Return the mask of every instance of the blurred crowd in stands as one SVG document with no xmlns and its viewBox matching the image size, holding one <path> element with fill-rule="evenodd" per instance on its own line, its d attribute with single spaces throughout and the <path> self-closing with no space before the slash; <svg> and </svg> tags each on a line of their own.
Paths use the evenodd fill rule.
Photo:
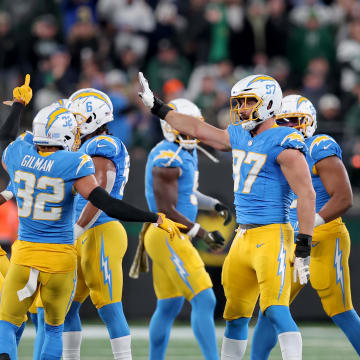
<svg viewBox="0 0 360 360">
<path fill-rule="evenodd" d="M 128 147 L 133 158 L 145 157 L 150 148 L 162 137 L 159 125 L 139 103 L 137 74 L 139 70 L 144 72 L 153 90 L 166 101 L 179 97 L 187 97 L 201 108 L 207 122 L 225 128 L 229 121 L 229 96 L 232 85 L 247 74 L 264 73 L 276 78 L 284 90 L 284 94 L 299 93 L 309 98 L 318 109 L 318 132 L 325 132 L 334 137 L 343 147 L 345 163 L 353 176 L 354 185 L 360 185 L 356 175 L 360 164 L 360 1 L 348 0 L 147 0 L 0 0 L 0 99 L 8 99 L 14 86 L 22 81 L 25 73 L 30 73 L 34 98 L 25 116 L 24 127 L 31 128 L 32 117 L 42 107 L 61 98 L 65 98 L 78 88 L 94 87 L 108 93 L 114 104 L 115 121 L 109 125 L 111 132 L 122 139 Z M 7 114 L 3 105 L 1 119 Z"/>
</svg>

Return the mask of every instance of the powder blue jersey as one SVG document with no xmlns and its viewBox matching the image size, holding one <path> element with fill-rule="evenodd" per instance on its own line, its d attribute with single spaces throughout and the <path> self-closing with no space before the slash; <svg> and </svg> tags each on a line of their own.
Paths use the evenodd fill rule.
<svg viewBox="0 0 360 360">
<path fill-rule="evenodd" d="M 127 183 L 129 173 L 130 159 L 125 145 L 116 137 L 108 135 L 100 135 L 86 141 L 81 147 L 80 150 L 92 157 L 101 157 L 106 158 L 112 161 L 115 167 L 116 172 L 114 177 L 108 177 L 107 185 L 106 189 L 111 196 L 118 199 L 122 199 L 126 183 Z M 91 221 L 89 228 L 112 221 L 117 220 L 117 219 L 112 218 L 100 210 Z M 76 219 L 78 219 L 84 207 L 88 202 L 79 194 L 76 200 Z"/>
<path fill-rule="evenodd" d="M 320 179 L 315 167 L 316 163 L 325 158 L 332 156 L 336 156 L 340 159 L 342 159 L 342 152 L 340 147 L 335 140 L 331 137 L 327 135 L 320 134 L 314 136 L 310 138 L 305 139 L 306 144 L 309 150 L 307 154 L 306 158 L 311 174 L 313 186 L 316 193 L 316 212 L 319 212 L 322 207 L 327 203 L 330 197 Z M 290 216 L 291 223 L 295 231 L 297 228 L 297 218 L 296 197 L 294 193 L 293 195 L 294 200 L 292 204 Z"/>
<path fill-rule="evenodd" d="M 306 154 L 306 146 L 303 137 L 297 130 L 284 127 L 274 127 L 267 130 L 254 137 L 240 126 L 229 125 L 228 129 L 232 150 L 233 160 L 234 200 L 237 222 L 241 224 L 261 224 L 286 223 L 289 221 L 289 207 L 292 199 L 291 194 L 291 190 L 277 160 L 278 155 L 285 149 L 297 149 Z"/>
<path fill-rule="evenodd" d="M 10 177 L 13 191 L 17 201 L 19 221 L 19 229 L 18 236 L 19 240 L 33 242 L 59 244 L 73 244 L 74 240 L 73 233 L 73 213 L 74 195 L 72 191 L 73 184 L 77 179 L 94 173 L 94 164 L 89 156 L 80 152 L 72 152 L 61 150 L 51 153 L 40 155 L 33 144 L 23 140 L 21 136 L 8 146 L 3 153 L 3 159 Z"/>
<path fill-rule="evenodd" d="M 179 147 L 177 143 L 170 142 L 166 140 L 163 140 L 155 146 L 149 154 L 146 166 L 145 181 L 145 194 L 150 211 L 154 212 L 158 212 L 155 199 L 153 185 L 153 178 L 152 173 L 153 167 L 179 167 L 182 173 L 178 179 L 178 189 L 176 209 L 182 214 L 187 217 L 190 221 L 194 222 L 196 219 L 198 209 L 197 198 L 194 192 L 196 191 L 198 184 L 198 161 L 196 149 L 189 151 L 182 149 L 176 154 Z"/>
</svg>

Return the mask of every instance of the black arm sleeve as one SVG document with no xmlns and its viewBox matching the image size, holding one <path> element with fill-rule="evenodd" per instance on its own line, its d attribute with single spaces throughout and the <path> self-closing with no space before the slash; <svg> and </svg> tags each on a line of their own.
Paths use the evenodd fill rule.
<svg viewBox="0 0 360 360">
<path fill-rule="evenodd" d="M 155 213 L 144 211 L 132 206 L 121 200 L 111 197 L 103 188 L 99 186 L 92 191 L 89 196 L 88 199 L 94 206 L 104 211 L 107 215 L 111 217 L 116 218 L 122 221 L 137 222 L 149 222 L 156 223 L 159 216 Z"/>
<path fill-rule="evenodd" d="M 11 108 L 11 111 L 8 117 L 3 124 L 0 129 L 0 141 L 4 144 L 2 145 L 7 146 L 11 141 L 15 140 L 18 134 L 20 126 L 20 121 L 22 110 L 26 107 L 22 104 L 18 102 L 14 102 Z"/>
</svg>

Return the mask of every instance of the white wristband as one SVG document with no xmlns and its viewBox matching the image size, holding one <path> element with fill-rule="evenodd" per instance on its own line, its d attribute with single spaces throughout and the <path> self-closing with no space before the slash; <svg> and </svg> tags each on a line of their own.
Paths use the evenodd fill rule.
<svg viewBox="0 0 360 360">
<path fill-rule="evenodd" d="M 316 212 L 315 217 L 314 227 L 317 227 L 321 225 L 325 224 L 325 220 L 317 213 Z"/>
<path fill-rule="evenodd" d="M 11 191 L 5 190 L 0 193 L 4 198 L 7 201 L 13 198 L 13 193 Z"/>
<path fill-rule="evenodd" d="M 195 222 L 193 226 L 187 233 L 187 235 L 191 238 L 195 237 L 197 234 L 200 228 L 200 224 L 196 223 Z"/>
<path fill-rule="evenodd" d="M 78 223 L 75 223 L 74 228 L 74 241 L 78 240 L 76 239 L 78 238 L 84 233 L 85 229 L 77 224 Z"/>
</svg>

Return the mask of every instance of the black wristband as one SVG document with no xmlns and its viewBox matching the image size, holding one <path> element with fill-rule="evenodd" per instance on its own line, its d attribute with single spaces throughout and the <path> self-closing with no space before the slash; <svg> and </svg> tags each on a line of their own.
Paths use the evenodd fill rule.
<svg viewBox="0 0 360 360">
<path fill-rule="evenodd" d="M 92 191 L 89 196 L 88 199 L 94 206 L 102 210 L 111 217 L 118 219 L 122 221 L 137 222 L 147 222 L 156 223 L 159 217 L 158 214 L 141 210 L 121 200 L 111 197 L 103 188 L 99 186 Z"/>
<path fill-rule="evenodd" d="M 157 116 L 161 119 L 165 119 L 166 116 L 169 111 L 174 110 L 174 109 L 167 105 L 161 100 L 155 96 L 154 97 L 154 104 L 151 110 L 152 113 Z"/>
<path fill-rule="evenodd" d="M 298 257 L 305 258 L 309 256 L 310 256 L 312 239 L 312 236 L 306 234 L 298 233 L 296 237 L 296 241 L 295 256 Z"/>
</svg>

